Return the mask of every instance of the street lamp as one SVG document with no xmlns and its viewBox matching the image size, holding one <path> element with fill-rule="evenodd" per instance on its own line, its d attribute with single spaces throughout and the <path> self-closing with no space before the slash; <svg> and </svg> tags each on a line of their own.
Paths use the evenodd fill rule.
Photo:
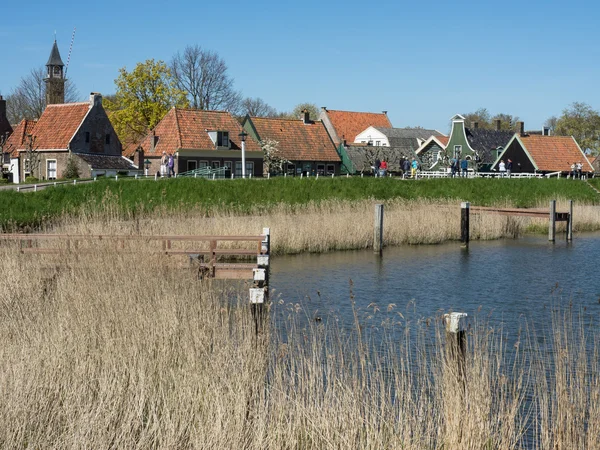
<svg viewBox="0 0 600 450">
<path fill-rule="evenodd" d="M 151 164 L 151 161 L 148 159 L 147 158 L 144 162 L 145 168 L 145 175 L 148 176 L 148 172 Z"/>
<path fill-rule="evenodd" d="M 248 135 L 243 129 L 242 131 L 239 135 L 239 136 L 241 140 L 241 148 L 242 168 L 242 178 L 246 178 L 246 171 L 245 150 L 245 144 L 246 138 Z"/>
</svg>

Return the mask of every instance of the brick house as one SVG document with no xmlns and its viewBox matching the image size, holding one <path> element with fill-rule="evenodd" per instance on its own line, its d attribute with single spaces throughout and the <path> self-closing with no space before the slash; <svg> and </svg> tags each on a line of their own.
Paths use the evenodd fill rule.
<svg viewBox="0 0 600 450">
<path fill-rule="evenodd" d="M 156 126 L 140 143 L 128 147 L 126 155 L 130 157 L 140 154 L 149 162 L 148 173 L 153 174 L 160 172 L 160 162 L 163 152 L 175 158 L 175 170 L 177 174 L 207 167 L 215 169 L 225 167 L 232 171 L 235 177 L 242 177 L 241 152 L 242 144 L 240 135 L 243 130 L 239 122 L 228 112 L 176 108 L 172 108 Z M 246 173 L 252 177 L 263 176 L 263 153 L 257 142 L 251 138 L 245 141 L 246 165 Z"/>
<path fill-rule="evenodd" d="M 381 113 L 361 112 L 350 111 L 332 110 L 322 107 L 319 118 L 323 123 L 335 145 L 338 153 L 341 159 L 341 171 L 344 173 L 354 173 L 358 170 L 349 156 L 347 152 L 347 146 L 355 142 L 355 137 L 372 125 L 374 127 L 393 128 L 385 110 Z"/>
<path fill-rule="evenodd" d="M 22 120 L 6 143 L 12 150 L 11 157 L 13 178 L 16 183 L 30 176 L 43 180 L 51 180 L 63 177 L 69 158 L 72 157 L 79 170 L 79 176 L 83 178 L 121 173 L 132 174 L 139 172 L 138 167 L 122 156 L 122 146 L 110 122 L 102 105 L 102 95 L 92 92 L 89 102 L 54 104 L 49 104 L 37 121 Z M 33 148 L 38 164 L 29 164 L 27 153 L 27 147 Z"/>
<path fill-rule="evenodd" d="M 560 172 L 567 175 L 571 170 L 571 165 L 580 162 L 583 166 L 583 173 L 589 174 L 594 172 L 594 168 L 572 136 L 552 136 L 526 133 L 522 131 L 514 135 L 503 151 L 492 165 L 492 170 L 497 170 L 501 159 L 506 163 L 510 158 L 513 164 L 512 173 L 522 172 L 531 173 L 549 173 Z"/>
<path fill-rule="evenodd" d="M 242 124 L 246 132 L 257 141 L 269 139 L 278 142 L 279 156 L 287 161 L 282 169 L 289 175 L 311 174 L 328 175 L 340 173 L 340 164 L 341 160 L 334 143 L 322 122 L 310 120 L 309 113 L 305 111 L 301 119 L 264 118 L 246 116 Z"/>
</svg>

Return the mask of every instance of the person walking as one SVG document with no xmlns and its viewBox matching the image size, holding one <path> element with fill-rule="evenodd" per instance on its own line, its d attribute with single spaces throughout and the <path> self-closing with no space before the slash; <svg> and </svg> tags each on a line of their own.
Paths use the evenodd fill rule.
<svg viewBox="0 0 600 450">
<path fill-rule="evenodd" d="M 416 159 L 414 157 L 411 164 L 411 175 L 415 180 L 417 176 L 418 163 Z"/>
<path fill-rule="evenodd" d="M 406 177 L 408 176 L 411 168 L 411 165 L 408 159 L 407 158 L 403 160 L 403 167 L 402 165 L 403 172 L 403 176 Z"/>
<path fill-rule="evenodd" d="M 381 177 L 385 177 L 387 173 L 388 165 L 386 161 L 384 160 L 381 161 L 379 176 L 380 175 Z"/>
<path fill-rule="evenodd" d="M 164 152 L 163 150 L 160 165 L 160 175 L 161 177 L 165 177 L 167 175 L 167 171 L 168 157 L 165 150 Z"/>
<path fill-rule="evenodd" d="M 582 179 L 582 173 L 583 165 L 581 161 L 576 164 L 577 176 L 580 179 Z"/>
<path fill-rule="evenodd" d="M 169 154 L 168 165 L 168 177 L 175 176 L 174 165 L 174 158 L 172 154 L 170 156 Z"/>
<path fill-rule="evenodd" d="M 570 167 L 571 171 L 570 174 L 573 180 L 576 176 L 576 162 L 572 163 Z"/>
<path fill-rule="evenodd" d="M 513 166 L 513 163 L 511 159 L 509 159 L 507 160 L 506 169 L 508 178 L 511 178 L 511 174 Z"/>
<path fill-rule="evenodd" d="M 461 162 L 462 177 L 468 177 L 468 161 L 465 159 L 467 158 L 463 158 Z"/>
<path fill-rule="evenodd" d="M 379 171 L 381 166 L 381 162 L 379 158 L 378 157 L 375 161 L 374 166 L 374 175 L 376 178 L 379 174 Z"/>
<path fill-rule="evenodd" d="M 504 160 L 501 160 L 499 164 L 499 170 L 501 179 L 502 178 L 505 176 L 506 172 L 506 166 Z"/>
<path fill-rule="evenodd" d="M 454 158 L 453 157 L 450 161 L 450 170 L 451 178 L 453 178 L 455 177 L 456 169 L 456 159 Z"/>
</svg>

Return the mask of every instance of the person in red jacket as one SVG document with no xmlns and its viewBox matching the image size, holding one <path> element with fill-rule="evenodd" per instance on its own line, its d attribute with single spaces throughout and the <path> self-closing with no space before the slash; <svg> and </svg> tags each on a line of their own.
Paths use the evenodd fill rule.
<svg viewBox="0 0 600 450">
<path fill-rule="evenodd" d="M 380 170 L 380 176 L 385 177 L 387 173 L 388 165 L 386 161 L 384 160 L 381 161 Z"/>
</svg>

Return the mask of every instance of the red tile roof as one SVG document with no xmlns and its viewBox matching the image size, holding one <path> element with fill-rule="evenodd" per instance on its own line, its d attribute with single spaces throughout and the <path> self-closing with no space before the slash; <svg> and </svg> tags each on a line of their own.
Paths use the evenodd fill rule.
<svg viewBox="0 0 600 450">
<path fill-rule="evenodd" d="M 83 121 L 91 106 L 89 102 L 83 103 L 69 103 L 48 105 L 35 126 L 32 133 L 35 137 L 35 146 L 38 150 L 55 149 L 67 149 L 69 144 L 75 133 Z"/>
<path fill-rule="evenodd" d="M 339 162 L 340 158 L 336 150 L 336 148 L 325 127 L 321 121 L 316 121 L 306 124 L 301 120 L 293 119 L 267 118 L 251 117 L 251 120 L 261 140 L 272 139 L 279 143 L 279 149 L 283 157 L 291 161 L 332 161 Z"/>
<path fill-rule="evenodd" d="M 228 112 L 172 108 L 156 126 L 139 144 L 144 150 L 146 156 L 158 156 L 164 151 L 168 154 L 172 154 L 182 149 L 193 150 L 215 150 L 215 146 L 207 132 L 212 131 L 228 131 L 232 150 L 241 149 L 241 142 L 238 135 L 242 132 L 242 128 L 238 121 Z M 246 143 L 246 151 L 261 151 L 259 145 L 253 139 L 247 138 Z M 125 153 L 135 151 L 139 145 L 130 145 Z M 157 139 L 156 145 L 152 151 L 152 142 L 153 132 Z"/>
<path fill-rule="evenodd" d="M 519 137 L 525 148 L 532 158 L 540 171 L 547 171 L 552 172 L 561 171 L 565 172 L 571 170 L 571 164 L 578 162 L 583 163 L 583 171 L 593 171 L 593 168 L 577 144 L 573 137 L 561 136 L 528 135 Z"/>
<path fill-rule="evenodd" d="M 13 132 L 10 136 L 6 142 L 5 148 L 11 150 L 11 157 L 16 158 L 18 155 L 18 150 L 25 148 L 26 144 L 26 139 L 27 135 L 32 133 L 37 121 L 33 120 L 22 119 L 20 123 L 16 126 Z"/>
<path fill-rule="evenodd" d="M 446 147 L 449 141 L 449 136 L 435 136 L 436 139 Z"/>
<path fill-rule="evenodd" d="M 326 110 L 326 111 L 333 126 L 342 143 L 345 139 L 349 143 L 354 142 L 356 136 L 370 126 L 389 128 L 393 128 L 386 113 L 379 113 L 357 112 L 333 110 Z"/>
</svg>

